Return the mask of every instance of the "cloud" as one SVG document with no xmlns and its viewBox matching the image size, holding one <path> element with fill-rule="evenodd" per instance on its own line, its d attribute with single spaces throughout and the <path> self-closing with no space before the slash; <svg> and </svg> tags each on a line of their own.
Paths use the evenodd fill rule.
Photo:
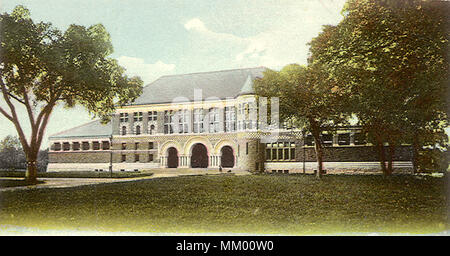
<svg viewBox="0 0 450 256">
<path fill-rule="evenodd" d="M 117 59 L 120 65 L 126 69 L 126 73 L 131 76 L 140 76 L 145 85 L 153 81 L 161 76 L 165 75 L 174 74 L 175 64 L 167 64 L 159 60 L 154 63 L 145 63 L 144 59 L 126 56 L 122 56 Z"/>
<path fill-rule="evenodd" d="M 235 67 L 265 66 L 271 68 L 279 69 L 285 65 L 292 63 L 306 64 L 309 48 L 307 44 L 312 38 L 317 36 L 322 29 L 322 26 L 328 24 L 337 24 L 342 18 L 340 11 L 345 1 L 339 0 L 337 1 L 317 1 L 320 3 L 309 1 L 295 1 L 289 2 L 284 6 L 282 10 L 272 10 L 273 5 L 265 6 L 260 6 L 262 10 L 271 10 L 276 14 L 276 18 L 262 31 L 260 31 L 253 35 L 244 37 L 235 35 L 234 33 L 220 33 L 209 29 L 207 23 L 197 17 L 191 19 L 184 24 L 185 29 L 196 37 L 195 45 L 204 49 L 204 53 L 209 56 L 218 55 L 222 64 L 224 62 L 223 57 L 228 57 L 228 65 Z M 228 51 L 220 55 L 216 54 L 218 49 L 222 52 Z M 210 20 L 212 22 L 221 23 L 216 20 Z"/>
</svg>

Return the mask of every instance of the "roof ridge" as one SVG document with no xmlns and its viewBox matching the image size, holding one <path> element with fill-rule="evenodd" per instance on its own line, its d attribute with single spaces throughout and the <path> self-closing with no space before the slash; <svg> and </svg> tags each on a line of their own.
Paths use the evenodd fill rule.
<svg viewBox="0 0 450 256">
<path fill-rule="evenodd" d="M 50 135 L 49 134 L 49 138 L 54 137 L 61 134 L 74 130 L 87 125 L 95 122 L 100 121 L 100 119 L 95 119 L 97 120 L 93 120 L 89 122 L 79 125 L 75 127 L 70 128 L 66 130 L 64 130 L 60 132 Z"/>
<path fill-rule="evenodd" d="M 263 66 L 258 66 L 256 67 L 242 68 L 226 69 L 214 71 L 208 71 L 187 73 L 181 74 L 163 75 L 159 77 L 159 78 L 148 84 L 143 87 L 144 88 L 152 84 L 158 80 L 165 77 L 183 76 L 187 75 L 204 74 L 213 73 L 226 72 L 240 70 L 244 70 L 255 69 L 266 68 L 267 70 L 267 67 Z"/>
</svg>

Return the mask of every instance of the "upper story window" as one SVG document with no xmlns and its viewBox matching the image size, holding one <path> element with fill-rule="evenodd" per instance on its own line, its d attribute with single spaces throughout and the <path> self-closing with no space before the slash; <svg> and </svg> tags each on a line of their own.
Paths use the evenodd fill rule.
<svg viewBox="0 0 450 256">
<path fill-rule="evenodd" d="M 194 113 L 193 118 L 194 116 L 193 125 L 193 132 L 196 133 L 203 133 L 204 131 L 204 122 L 203 109 L 194 109 Z"/>
<path fill-rule="evenodd" d="M 110 148 L 110 142 L 108 141 L 102 141 L 102 149 L 105 150 L 109 150 Z"/>
<path fill-rule="evenodd" d="M 142 112 L 134 112 L 134 116 L 133 119 L 135 122 L 140 121 L 144 120 L 143 119 L 143 117 Z"/>
<path fill-rule="evenodd" d="M 136 135 L 140 135 L 141 133 L 141 128 L 138 124 L 135 129 L 135 133 Z"/>
<path fill-rule="evenodd" d="M 70 149 L 70 143 L 68 142 L 64 142 L 63 145 L 63 151 L 69 151 Z"/>
<path fill-rule="evenodd" d="M 120 113 L 120 119 L 119 117 L 120 121 L 121 122 L 128 122 L 128 113 Z"/>
<path fill-rule="evenodd" d="M 155 132 L 155 125 L 150 125 L 149 132 L 149 134 L 154 134 Z"/>
<path fill-rule="evenodd" d="M 217 108 L 210 108 L 209 111 L 208 115 L 209 119 L 209 132 L 213 133 L 214 132 L 218 132 L 219 130 L 219 109 Z"/>
<path fill-rule="evenodd" d="M 189 111 L 187 110 L 181 110 L 177 112 L 178 118 L 178 133 L 188 133 L 189 121 L 190 120 L 189 115 Z"/>
<path fill-rule="evenodd" d="M 93 150 L 99 150 L 100 148 L 100 143 L 97 141 L 92 142 L 93 144 Z"/>
<path fill-rule="evenodd" d="M 148 114 L 148 120 L 151 121 L 156 121 L 157 119 L 157 111 L 149 111 Z"/>
<path fill-rule="evenodd" d="M 122 143 L 121 146 L 121 148 L 122 150 L 126 150 L 127 146 L 127 144 L 126 143 Z"/>
<path fill-rule="evenodd" d="M 79 150 L 80 150 L 80 143 L 78 142 L 73 142 L 72 145 L 72 149 L 76 151 Z"/>
<path fill-rule="evenodd" d="M 82 142 L 82 150 L 89 150 L 90 148 L 90 143 L 88 142 Z"/>
<path fill-rule="evenodd" d="M 231 132 L 236 130 L 236 116 L 235 107 L 225 107 L 225 131 L 227 132 Z"/>
<path fill-rule="evenodd" d="M 53 150 L 56 151 L 60 151 L 61 149 L 61 143 L 57 142 L 53 144 Z"/>
<path fill-rule="evenodd" d="M 122 130 L 121 134 L 124 135 L 128 134 L 127 133 L 127 127 L 126 126 L 122 126 Z"/>
<path fill-rule="evenodd" d="M 153 149 L 154 147 L 154 143 L 153 142 L 149 142 L 148 147 L 148 149 Z"/>
<path fill-rule="evenodd" d="M 242 104 L 238 104 L 238 112 L 239 114 L 243 114 L 244 112 L 244 104 L 240 103 Z"/>
<path fill-rule="evenodd" d="M 174 123 L 173 116 L 174 114 L 172 110 L 168 111 L 164 111 L 164 133 L 167 134 L 172 134 L 174 133 L 173 129 Z"/>
</svg>

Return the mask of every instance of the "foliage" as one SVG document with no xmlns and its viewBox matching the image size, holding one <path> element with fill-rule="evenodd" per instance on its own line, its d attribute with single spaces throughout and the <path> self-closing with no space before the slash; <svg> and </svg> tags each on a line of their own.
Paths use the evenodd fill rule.
<svg viewBox="0 0 450 256">
<path fill-rule="evenodd" d="M 389 163 L 392 168 L 393 147 L 402 143 L 410 143 L 419 148 L 427 144 L 447 144 L 446 138 L 437 140 L 435 134 L 442 133 L 444 128 L 448 126 L 447 104 L 448 54 L 448 4 L 434 1 L 403 0 L 399 1 L 373 0 L 349 0 L 343 10 L 344 18 L 337 26 L 326 26 L 321 34 L 310 43 L 311 47 L 310 63 L 323 65 L 332 78 L 346 85 L 345 91 L 353 104 L 353 109 L 365 131 L 369 133 L 369 140 L 380 148 L 380 160 L 385 171 L 383 143 L 389 143 Z M 388 167 L 387 174 L 391 171 Z"/>
<path fill-rule="evenodd" d="M 325 175 L 320 182 L 311 175 L 252 175 L 248 176 L 189 176 L 173 178 L 165 178 L 70 188 L 46 189 L 1 192 L 2 211 L 0 213 L 1 224 L 46 229 L 104 231 L 198 233 L 226 232 L 254 234 L 345 234 L 345 232 L 362 232 L 415 233 L 424 234 L 444 231 L 447 215 L 444 190 L 445 183 L 443 178 L 395 175 L 388 180 L 379 175 Z"/>
<path fill-rule="evenodd" d="M 330 79 L 328 75 L 320 65 L 301 66 L 297 64 L 292 64 L 286 66 L 278 72 L 269 69 L 265 71 L 262 79 L 255 80 L 254 87 L 255 92 L 258 96 L 265 97 L 279 97 L 279 113 L 281 121 L 289 120 L 298 128 L 311 132 L 314 138 L 316 147 L 316 155 L 318 163 L 318 177 L 320 177 L 322 170 L 322 150 L 321 135 L 322 131 L 333 129 L 336 125 L 346 123 L 347 117 L 346 113 L 347 101 L 341 90 L 342 87 L 334 80 Z"/>
<path fill-rule="evenodd" d="M 103 25 L 99 24 L 87 27 L 71 24 L 65 32 L 54 27 L 49 23 L 40 22 L 36 23 L 31 20 L 29 10 L 19 5 L 10 14 L 4 13 L 0 15 L 0 70 L 1 74 L 0 85 L 4 100 L 7 104 L 7 108 L 0 107 L 0 112 L 15 125 L 28 163 L 27 178 L 35 180 L 36 176 L 36 161 L 46 126 L 53 109 L 58 103 L 68 107 L 79 105 L 83 106 L 94 116 L 100 116 L 105 123 L 116 105 L 121 105 L 133 100 L 142 92 L 142 80 L 138 77 L 129 78 L 124 73 L 125 69 L 119 66 L 117 60 L 107 57 L 112 53 L 113 49 L 109 35 Z M 23 131 L 21 121 L 16 112 L 16 105 L 24 107 L 27 112 L 31 130 L 30 137 L 26 137 Z"/>
<path fill-rule="evenodd" d="M 434 148 L 426 148 L 419 151 L 418 157 L 417 162 L 418 160 L 418 170 L 421 172 L 446 172 L 449 166 L 449 162 L 450 158 L 449 155 L 449 151 L 442 151 L 438 149 Z"/>
<path fill-rule="evenodd" d="M 17 136 L 12 136 L 8 135 L 0 143 L 0 169 L 25 169 L 26 165 L 25 164 L 25 156 L 23 151 L 19 140 Z"/>
</svg>

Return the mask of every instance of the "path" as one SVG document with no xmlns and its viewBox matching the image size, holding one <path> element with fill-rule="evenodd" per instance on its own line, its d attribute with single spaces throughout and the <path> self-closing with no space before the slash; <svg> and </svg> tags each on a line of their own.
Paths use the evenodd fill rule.
<svg viewBox="0 0 450 256">
<path fill-rule="evenodd" d="M 6 191 L 25 190 L 29 189 L 50 188 L 62 188 L 73 187 L 106 183 L 128 182 L 131 181 L 152 179 L 170 177 L 187 176 L 210 175 L 223 175 L 227 174 L 242 175 L 249 175 L 251 172 L 237 170 L 230 173 L 224 172 L 220 172 L 216 170 L 192 169 L 176 169 L 172 170 L 162 169 L 153 171 L 153 175 L 149 176 L 126 178 L 39 178 L 37 179 L 45 182 L 41 184 L 27 186 L 13 187 L 0 188 L 0 192 Z M 2 178 L 3 179 L 24 179 L 22 178 Z"/>
</svg>

